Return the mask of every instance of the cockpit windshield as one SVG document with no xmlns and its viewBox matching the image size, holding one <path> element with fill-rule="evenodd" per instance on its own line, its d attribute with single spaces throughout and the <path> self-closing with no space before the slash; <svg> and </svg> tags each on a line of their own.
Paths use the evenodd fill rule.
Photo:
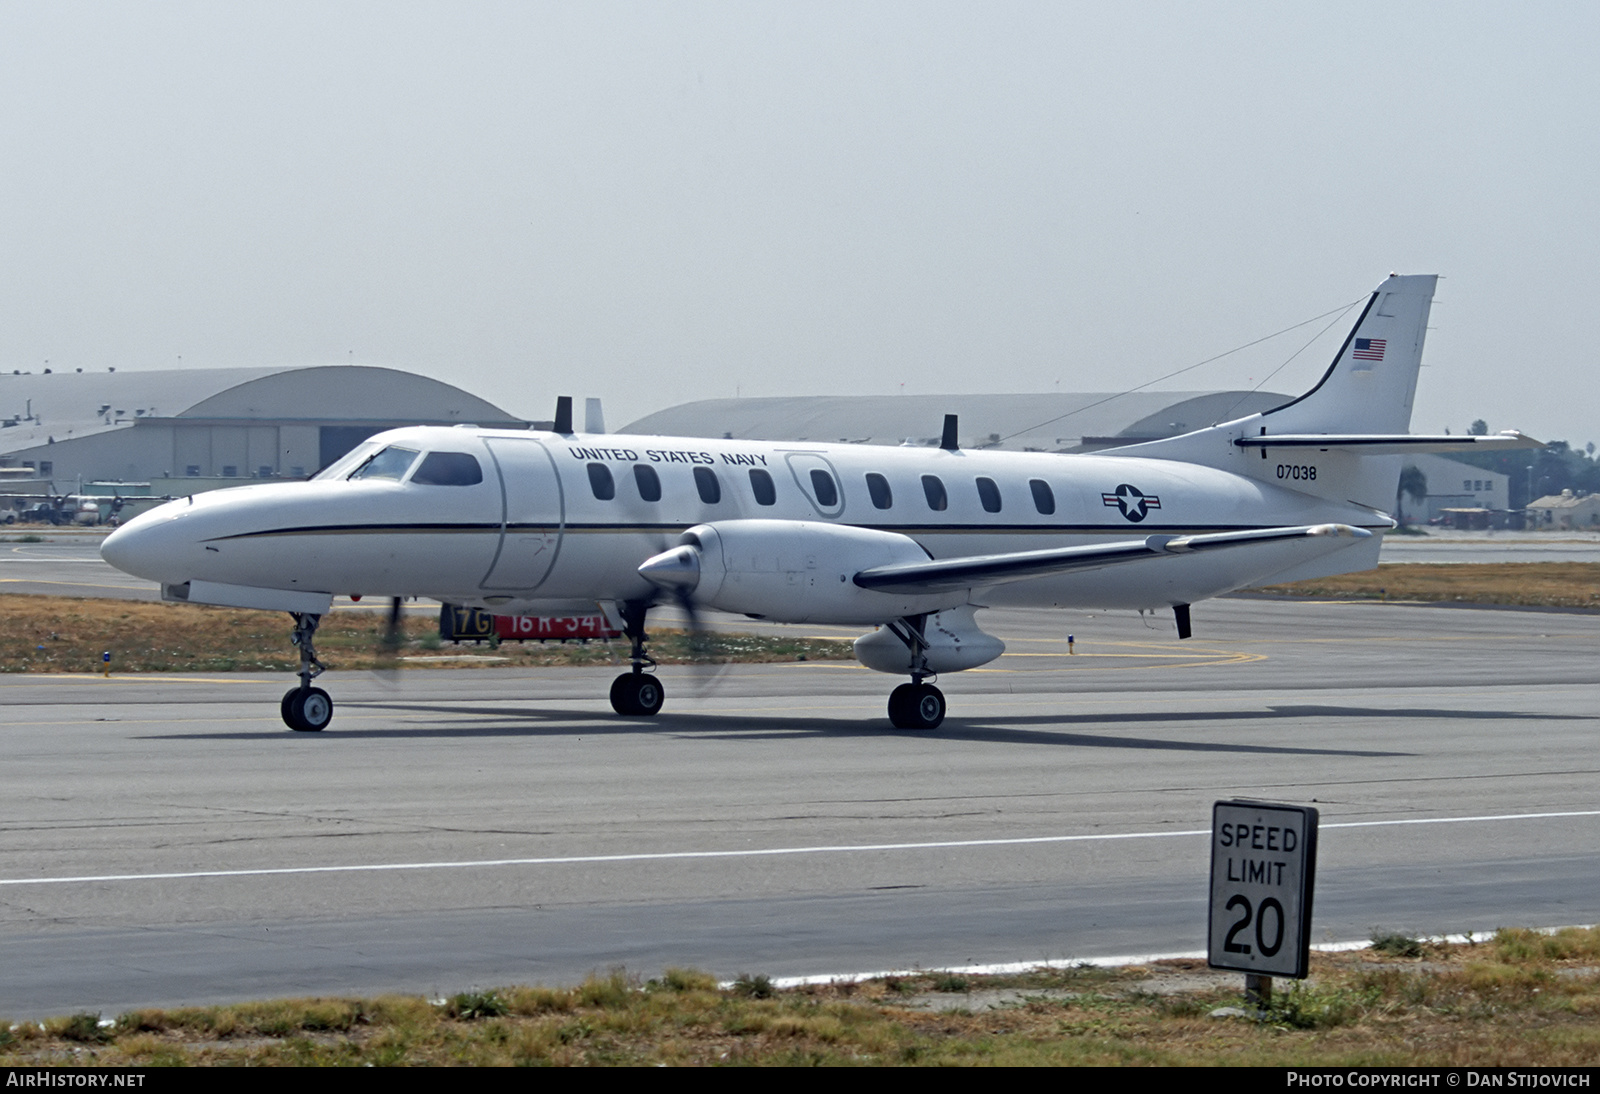
<svg viewBox="0 0 1600 1094">
<path fill-rule="evenodd" d="M 417 450 L 392 445 L 383 449 L 369 459 L 348 476 L 349 480 L 367 479 L 398 480 L 402 479 L 420 454 Z"/>
<path fill-rule="evenodd" d="M 371 441 L 364 441 L 313 476 L 313 481 L 321 480 L 326 481 L 343 480 L 350 474 L 351 470 L 362 465 L 382 446 Z"/>
<path fill-rule="evenodd" d="M 419 461 L 420 450 L 394 445 L 385 446 L 371 442 L 365 442 L 316 475 L 315 479 L 328 481 L 373 479 L 399 482 L 410 474 L 410 484 L 433 486 L 465 486 L 481 484 L 484 480 L 482 467 L 477 457 L 467 453 L 440 451 L 429 452 Z"/>
</svg>

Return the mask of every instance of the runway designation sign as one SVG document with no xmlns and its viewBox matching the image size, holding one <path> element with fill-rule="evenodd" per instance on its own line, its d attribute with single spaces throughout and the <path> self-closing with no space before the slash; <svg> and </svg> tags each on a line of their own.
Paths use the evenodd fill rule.
<svg viewBox="0 0 1600 1094">
<path fill-rule="evenodd" d="M 1315 808 L 1248 801 L 1218 801 L 1213 808 L 1210 905 L 1208 935 L 1208 963 L 1211 967 L 1267 976 L 1303 978 L 1307 975 L 1317 832 L 1319 814 Z"/>
</svg>

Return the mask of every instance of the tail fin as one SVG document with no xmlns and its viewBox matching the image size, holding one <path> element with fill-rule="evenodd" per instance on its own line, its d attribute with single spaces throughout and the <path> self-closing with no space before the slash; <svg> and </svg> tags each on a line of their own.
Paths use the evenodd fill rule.
<svg viewBox="0 0 1600 1094">
<path fill-rule="evenodd" d="M 1307 394 L 1271 410 L 1172 438 L 1103 451 L 1101 455 L 1125 455 L 1193 462 L 1276 483 L 1303 492 L 1385 513 L 1393 507 L 1402 458 L 1391 451 L 1363 453 L 1340 445 L 1353 434 L 1392 439 L 1408 430 L 1436 275 L 1392 275 L 1374 291 L 1326 373 Z M 1261 438 L 1284 434 L 1295 434 L 1301 446 L 1290 455 Z M 1327 434 L 1326 446 L 1311 441 L 1308 434 Z"/>
<path fill-rule="evenodd" d="M 1403 434 L 1408 430 L 1427 326 L 1437 275 L 1391 275 L 1372 295 L 1327 372 L 1311 391 L 1260 416 L 1265 433 L 1354 433 Z"/>
</svg>

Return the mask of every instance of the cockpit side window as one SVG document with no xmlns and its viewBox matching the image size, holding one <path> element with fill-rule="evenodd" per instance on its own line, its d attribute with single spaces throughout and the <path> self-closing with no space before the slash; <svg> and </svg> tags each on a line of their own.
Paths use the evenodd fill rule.
<svg viewBox="0 0 1600 1094">
<path fill-rule="evenodd" d="M 471 454 L 435 451 L 426 456 L 410 480 L 413 484 L 451 486 L 474 485 L 483 482 L 483 474 L 478 460 Z"/>
<path fill-rule="evenodd" d="M 403 478 L 420 453 L 416 450 L 395 446 L 388 446 L 381 450 L 349 475 L 349 480 L 368 479 L 391 480 L 397 481 Z"/>
</svg>

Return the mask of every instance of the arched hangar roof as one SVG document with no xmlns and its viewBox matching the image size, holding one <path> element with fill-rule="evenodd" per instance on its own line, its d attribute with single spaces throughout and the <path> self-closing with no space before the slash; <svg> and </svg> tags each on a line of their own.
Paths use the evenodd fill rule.
<svg viewBox="0 0 1600 1094">
<path fill-rule="evenodd" d="M 386 421 L 416 417 L 420 409 L 427 409 L 429 420 L 492 424 L 513 423 L 519 421 L 502 409 L 455 386 L 424 376 L 389 368 L 345 365 L 272 370 L 226 387 L 200 399 L 178 413 L 177 417 L 220 419 L 261 418 L 284 419 L 301 418 Z"/>
<path fill-rule="evenodd" d="M 450 384 L 397 369 L 370 366 L 334 365 L 280 368 L 125 370 L 100 372 L 0 373 L 0 452 L 13 452 L 44 444 L 118 430 L 141 421 L 254 421 L 456 423 L 520 425 L 521 421 L 499 407 Z"/>
</svg>

